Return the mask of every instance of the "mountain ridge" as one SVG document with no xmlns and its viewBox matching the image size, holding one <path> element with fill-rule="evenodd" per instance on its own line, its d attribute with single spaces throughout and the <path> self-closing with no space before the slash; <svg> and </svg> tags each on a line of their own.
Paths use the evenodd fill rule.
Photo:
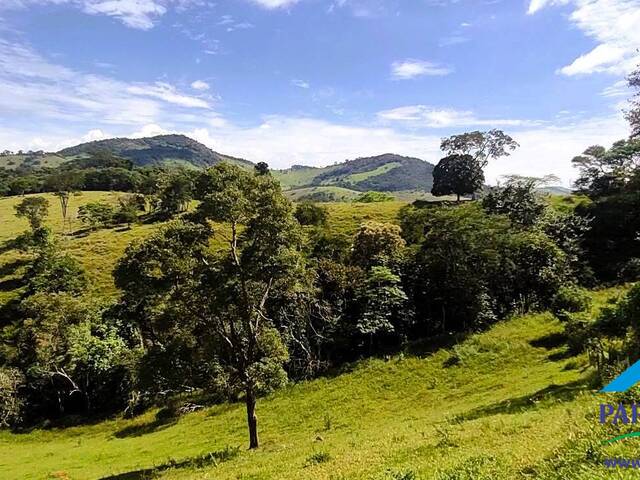
<svg viewBox="0 0 640 480">
<path fill-rule="evenodd" d="M 197 167 L 205 167 L 214 165 L 223 161 L 249 166 L 253 165 L 251 161 L 222 154 L 187 136 L 179 134 L 168 134 L 134 139 L 123 137 L 119 137 L 88 142 L 60 150 L 56 153 L 64 157 L 75 157 L 87 155 L 100 151 L 109 151 L 115 155 L 130 160 L 137 166 L 165 164 L 182 164 Z"/>
</svg>

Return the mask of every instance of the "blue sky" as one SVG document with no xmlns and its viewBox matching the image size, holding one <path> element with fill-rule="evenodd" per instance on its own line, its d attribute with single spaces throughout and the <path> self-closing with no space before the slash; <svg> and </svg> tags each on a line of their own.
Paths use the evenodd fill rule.
<svg viewBox="0 0 640 480">
<path fill-rule="evenodd" d="M 324 165 L 351 158 L 388 152 L 416 156 L 435 163 L 440 158 L 439 141 L 442 136 L 478 129 L 502 128 L 522 144 L 517 154 L 489 165 L 488 176 L 494 181 L 507 172 L 538 175 L 556 173 L 568 184 L 575 175 L 569 163 L 571 157 L 593 143 L 609 143 L 628 134 L 620 112 L 629 94 L 622 79 L 639 62 L 636 49 L 640 44 L 640 0 L 223 0 L 0 0 L 0 148 L 53 150 L 83 141 L 114 136 L 141 136 L 169 132 L 186 133 L 218 151 L 268 163 L 278 169 L 294 164 Z"/>
</svg>

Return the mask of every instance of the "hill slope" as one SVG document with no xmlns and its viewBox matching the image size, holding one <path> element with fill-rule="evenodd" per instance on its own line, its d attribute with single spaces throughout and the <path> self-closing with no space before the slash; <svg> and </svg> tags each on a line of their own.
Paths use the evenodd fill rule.
<svg viewBox="0 0 640 480">
<path fill-rule="evenodd" d="M 174 164 L 201 167 L 209 166 L 224 161 L 249 166 L 253 165 L 249 161 L 232 157 L 215 152 L 204 145 L 184 135 L 162 135 L 158 136 L 137 139 L 117 138 L 90 142 L 61 150 L 58 154 L 65 157 L 74 157 L 87 155 L 97 151 L 109 151 L 116 155 L 130 160 L 137 166 L 164 164 Z"/>
<path fill-rule="evenodd" d="M 318 187 L 338 187 L 361 192 L 370 190 L 375 191 L 397 192 L 404 191 L 429 192 L 433 184 L 432 174 L 434 165 L 419 159 L 392 154 L 384 154 L 380 156 L 361 158 L 322 168 L 302 166 L 297 165 L 285 170 L 276 170 L 272 173 L 281 183 L 286 190 L 294 191 L 301 188 Z"/>
<path fill-rule="evenodd" d="M 567 359 L 563 348 L 554 340 L 563 326 L 549 314 L 524 316 L 495 326 L 491 331 L 472 336 L 457 347 L 381 360 L 369 360 L 359 363 L 349 373 L 295 385 L 259 401 L 258 410 L 262 447 L 256 451 L 247 451 L 243 404 L 224 404 L 171 420 L 159 421 L 153 411 L 132 420 L 117 419 L 87 426 L 17 435 L 0 432 L 0 474 L 1 478 L 40 479 L 44 478 L 87 479 L 291 479 L 357 479 L 392 480 L 396 479 L 481 480 L 605 478 L 598 458 L 604 453 L 633 455 L 633 444 L 602 447 L 595 441 L 583 442 L 594 430 L 597 397 L 586 388 L 585 358 Z M 207 452 L 215 452 L 207 461 L 192 462 Z M 223 453 L 240 446 L 236 456 Z"/>
</svg>

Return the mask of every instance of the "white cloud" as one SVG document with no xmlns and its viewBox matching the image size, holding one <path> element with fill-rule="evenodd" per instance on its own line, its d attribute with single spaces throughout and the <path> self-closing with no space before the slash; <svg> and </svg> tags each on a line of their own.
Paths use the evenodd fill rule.
<svg viewBox="0 0 640 480">
<path fill-rule="evenodd" d="M 443 128 L 473 126 L 491 125 L 498 126 L 520 126 L 533 123 L 529 121 L 504 119 L 480 119 L 471 111 L 459 111 L 454 109 L 444 108 L 437 108 L 424 105 L 410 105 L 383 111 L 377 113 L 378 119 L 384 122 L 400 122 L 409 126 L 420 128 Z"/>
<path fill-rule="evenodd" d="M 581 55 L 571 63 L 559 69 L 559 73 L 569 76 L 597 73 L 607 73 L 617 75 L 629 73 L 640 59 L 637 53 L 637 49 L 640 42 L 640 0 L 531 0 L 529 5 L 528 14 L 534 14 L 547 6 L 572 4 L 573 10 L 569 17 L 570 21 L 578 28 L 599 43 L 592 50 Z"/>
<path fill-rule="evenodd" d="M 34 7 L 40 5 L 68 5 L 91 15 L 103 15 L 116 18 L 128 27 L 144 30 L 153 28 L 158 18 L 166 14 L 171 5 L 181 12 L 190 6 L 204 6 L 205 2 L 201 0 L 8 0 L 1 0 L 0 5 L 0 10 Z"/>
<path fill-rule="evenodd" d="M 210 89 L 210 85 L 208 83 L 201 80 L 196 80 L 191 84 L 191 88 L 192 88 L 199 91 L 205 91 Z"/>
<path fill-rule="evenodd" d="M 534 14 L 540 10 L 548 6 L 557 5 L 563 5 L 569 3 L 569 0 L 531 0 L 528 11 L 528 14 Z"/>
<path fill-rule="evenodd" d="M 305 89 L 309 89 L 310 88 L 310 84 L 307 82 L 303 80 L 297 79 L 293 79 L 292 81 L 291 79 L 291 84 L 294 86 Z"/>
<path fill-rule="evenodd" d="M 84 11 L 89 14 L 101 14 L 116 17 L 126 25 L 133 28 L 148 30 L 154 26 L 154 19 L 165 14 L 167 10 L 165 6 L 154 0 L 85 0 L 82 2 Z"/>
<path fill-rule="evenodd" d="M 611 98 L 612 97 L 629 97 L 630 92 L 627 80 L 621 80 L 616 82 L 612 85 L 604 89 L 601 94 L 602 96 Z"/>
<path fill-rule="evenodd" d="M 86 74 L 52 63 L 27 46 L 0 40 L 0 111 L 7 116 L 13 115 L 26 123 L 26 119 L 51 120 L 62 120 L 79 123 L 131 125 L 148 124 L 170 116 L 176 116 L 193 109 L 209 112 L 210 106 L 207 101 L 201 98 L 181 93 L 172 85 L 165 82 L 147 83 L 128 83 L 102 75 Z"/>
<path fill-rule="evenodd" d="M 254 3 L 264 8 L 268 9 L 272 9 L 285 8 L 296 4 L 300 0 L 250 0 Z"/>
<path fill-rule="evenodd" d="M 628 136 L 628 125 L 620 114 L 609 116 L 555 124 L 509 132 L 521 146 L 510 156 L 490 162 L 486 171 L 486 177 L 494 183 L 501 175 L 516 173 L 521 175 L 542 176 L 548 174 L 554 174 L 561 178 L 564 186 L 570 186 L 577 177 L 577 171 L 572 167 L 571 159 L 589 146 L 597 144 L 606 146 L 610 146 L 613 142 Z"/>
<path fill-rule="evenodd" d="M 428 61 L 411 59 L 408 59 L 403 61 L 394 62 L 391 67 L 393 78 L 402 80 L 415 78 L 422 76 L 442 76 L 450 74 L 452 70 L 446 67 Z"/>
</svg>

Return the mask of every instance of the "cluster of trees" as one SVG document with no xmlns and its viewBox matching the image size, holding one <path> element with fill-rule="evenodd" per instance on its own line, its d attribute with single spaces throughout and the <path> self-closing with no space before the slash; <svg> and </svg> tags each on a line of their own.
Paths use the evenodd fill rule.
<svg viewBox="0 0 640 480">
<path fill-rule="evenodd" d="M 155 167 L 135 167 L 131 161 L 115 156 L 107 151 L 96 151 L 89 156 L 70 161 L 56 168 L 37 167 L 26 163 L 13 169 L 0 168 L 0 195 L 22 195 L 36 193 L 67 191 L 110 191 L 129 192 L 152 196 L 157 196 L 165 189 L 177 189 L 179 198 L 175 199 L 176 205 L 165 205 L 178 211 L 184 195 L 190 196 L 191 185 L 198 172 L 194 170 L 177 168 Z"/>
</svg>

